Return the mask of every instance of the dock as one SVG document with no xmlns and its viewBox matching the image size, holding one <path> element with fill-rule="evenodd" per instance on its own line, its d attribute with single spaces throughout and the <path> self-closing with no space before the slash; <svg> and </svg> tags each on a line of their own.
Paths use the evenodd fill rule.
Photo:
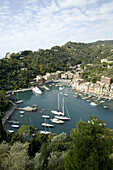
<svg viewBox="0 0 113 170">
<path fill-rule="evenodd" d="M 51 90 L 46 86 L 41 86 L 41 88 L 43 88 L 48 91 Z"/>
<path fill-rule="evenodd" d="M 10 102 L 12 103 L 12 107 L 7 111 L 6 110 L 5 114 L 2 119 L 2 124 L 6 124 L 5 123 L 10 117 L 14 111 L 17 107 L 16 103 L 15 105 L 11 100 Z"/>
<path fill-rule="evenodd" d="M 20 92 L 31 91 L 32 90 L 32 86 L 31 88 L 27 88 L 15 90 L 12 91 L 12 93 Z"/>
</svg>

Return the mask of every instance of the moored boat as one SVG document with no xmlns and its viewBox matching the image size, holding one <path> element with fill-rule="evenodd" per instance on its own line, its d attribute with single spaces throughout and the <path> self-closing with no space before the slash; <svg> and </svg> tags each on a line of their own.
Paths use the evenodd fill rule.
<svg viewBox="0 0 113 170">
<path fill-rule="evenodd" d="M 15 128 L 19 128 L 19 125 L 10 125 Z"/>
<path fill-rule="evenodd" d="M 48 115 L 42 115 L 42 118 L 46 118 L 47 119 L 51 117 Z"/>
<path fill-rule="evenodd" d="M 42 92 L 37 86 L 33 88 L 32 89 L 33 92 L 38 94 L 42 94 Z"/>
<path fill-rule="evenodd" d="M 93 102 L 91 102 L 90 105 L 93 106 L 97 106 L 97 104 Z"/>
<path fill-rule="evenodd" d="M 40 125 L 44 126 L 49 127 L 54 127 L 54 125 L 47 123 L 43 123 Z"/>
<path fill-rule="evenodd" d="M 49 120 L 51 120 L 51 122 L 59 124 L 63 124 L 65 122 L 56 118 L 54 118 Z"/>
</svg>

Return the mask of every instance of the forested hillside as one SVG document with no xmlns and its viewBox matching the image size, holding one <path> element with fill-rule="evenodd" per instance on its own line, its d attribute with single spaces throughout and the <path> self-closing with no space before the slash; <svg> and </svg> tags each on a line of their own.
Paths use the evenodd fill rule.
<svg viewBox="0 0 113 170">
<path fill-rule="evenodd" d="M 90 72 L 94 72 L 94 76 L 98 73 L 98 79 L 100 78 L 100 74 L 105 74 L 105 75 L 113 77 L 112 74 L 113 69 L 109 69 L 109 72 L 106 72 L 106 65 L 104 68 L 100 63 L 101 59 L 106 58 L 109 60 L 113 60 L 113 41 L 97 41 L 99 42 L 89 43 L 80 43 L 68 42 L 64 45 L 62 47 L 56 46 L 46 50 L 40 49 L 39 50 L 34 52 L 30 51 L 24 51 L 10 54 L 10 59 L 8 59 L 7 54 L 5 58 L 0 60 L 0 89 L 7 90 L 22 88 L 31 86 L 30 85 L 30 83 L 37 74 L 43 74 L 46 72 L 54 72 L 58 70 L 62 70 L 65 71 L 70 69 L 70 66 L 73 66 L 78 64 L 82 64 L 83 69 L 85 65 L 90 64 L 94 64 L 94 68 L 90 68 L 90 67 L 82 74 L 83 78 L 88 78 Z M 43 72 L 40 72 L 40 68 L 42 64 L 43 66 Z"/>
</svg>

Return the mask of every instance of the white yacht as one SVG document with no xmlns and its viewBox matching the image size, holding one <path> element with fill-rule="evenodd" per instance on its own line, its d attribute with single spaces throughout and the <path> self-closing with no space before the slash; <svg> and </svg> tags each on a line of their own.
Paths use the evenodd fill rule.
<svg viewBox="0 0 113 170">
<path fill-rule="evenodd" d="M 20 111 L 21 114 L 24 114 L 24 111 Z"/>
<path fill-rule="evenodd" d="M 64 109 L 64 98 L 62 99 L 63 101 L 63 112 L 65 115 L 65 111 L 64 110 L 66 109 L 68 116 L 69 117 L 67 117 L 63 115 L 64 116 L 58 116 L 60 115 L 54 117 L 61 120 L 70 120 L 71 119 L 68 111 L 66 106 L 66 104 Z"/>
<path fill-rule="evenodd" d="M 49 120 L 51 120 L 51 122 L 59 124 L 63 124 L 65 122 L 56 118 L 54 118 Z"/>
<path fill-rule="evenodd" d="M 13 133 L 14 133 L 14 130 L 7 130 L 8 132 Z"/>
<path fill-rule="evenodd" d="M 42 94 L 42 92 L 37 86 L 33 88 L 32 89 L 33 92 L 38 94 Z"/>
<path fill-rule="evenodd" d="M 44 126 L 49 127 L 54 127 L 54 125 L 47 123 L 43 123 L 40 125 Z"/>
<path fill-rule="evenodd" d="M 44 130 L 40 130 L 42 131 L 38 131 L 42 134 L 46 134 L 47 135 L 51 133 L 51 132 Z"/>
<path fill-rule="evenodd" d="M 93 106 L 97 106 L 97 104 L 93 102 L 91 102 L 90 105 Z"/>
<path fill-rule="evenodd" d="M 55 116 L 55 118 L 62 120 L 70 120 L 71 118 L 63 116 Z"/>
<path fill-rule="evenodd" d="M 59 110 L 59 105 L 60 107 L 59 102 L 59 92 L 58 95 L 58 110 L 51 110 L 51 113 L 58 115 L 64 115 L 64 113 L 60 111 Z"/>
<path fill-rule="evenodd" d="M 48 115 L 42 115 L 42 119 L 43 118 L 49 119 L 51 117 Z"/>
<path fill-rule="evenodd" d="M 10 125 L 15 128 L 19 128 L 19 125 Z"/>
<path fill-rule="evenodd" d="M 23 100 L 19 100 L 14 103 L 18 104 L 23 103 Z"/>
</svg>

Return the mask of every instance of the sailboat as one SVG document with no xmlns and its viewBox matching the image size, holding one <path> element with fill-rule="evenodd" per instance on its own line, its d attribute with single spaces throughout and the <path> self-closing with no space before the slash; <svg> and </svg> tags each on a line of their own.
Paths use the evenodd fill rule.
<svg viewBox="0 0 113 170">
<path fill-rule="evenodd" d="M 49 120 L 51 120 L 51 122 L 59 124 L 63 124 L 65 122 L 56 118 L 54 118 Z"/>
<path fill-rule="evenodd" d="M 49 131 L 46 130 L 47 125 L 46 127 L 45 125 L 45 130 L 40 130 L 39 133 L 47 135 L 51 134 L 51 130 L 50 129 L 48 125 Z"/>
<path fill-rule="evenodd" d="M 58 95 L 58 110 L 51 110 L 51 113 L 58 115 L 64 115 L 64 113 L 59 111 L 59 92 Z"/>
<path fill-rule="evenodd" d="M 19 104 L 23 102 L 23 100 L 19 100 L 19 96 L 17 91 L 17 96 L 18 100 L 14 103 Z"/>
<path fill-rule="evenodd" d="M 71 119 L 69 115 L 69 113 L 66 106 L 65 105 L 68 115 L 68 117 L 64 116 L 55 116 L 55 118 L 62 120 L 70 120 Z M 63 99 L 63 114 L 64 112 L 64 97 Z"/>
<path fill-rule="evenodd" d="M 46 122 L 46 117 L 45 119 L 45 123 L 43 123 L 40 125 L 47 127 L 53 127 L 55 126 Z"/>
<path fill-rule="evenodd" d="M 68 96 L 67 92 L 67 88 L 66 91 L 66 93 L 64 93 L 64 96 L 68 97 L 66 96 Z"/>
</svg>

